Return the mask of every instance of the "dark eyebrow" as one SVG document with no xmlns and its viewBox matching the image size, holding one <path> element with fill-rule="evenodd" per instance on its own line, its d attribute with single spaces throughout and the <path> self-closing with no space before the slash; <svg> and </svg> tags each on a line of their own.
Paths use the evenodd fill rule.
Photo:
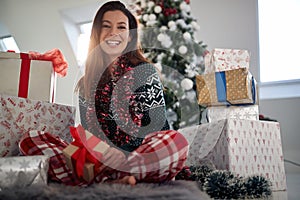
<svg viewBox="0 0 300 200">
<path fill-rule="evenodd" d="M 112 23 L 110 21 L 106 20 L 102 20 L 102 23 L 106 22 L 107 23 Z"/>
<path fill-rule="evenodd" d="M 127 25 L 127 23 L 123 22 L 118 22 L 119 25 L 124 24 L 122 25 Z M 106 22 L 107 23 L 112 23 L 108 20 L 102 20 L 102 23 Z"/>
<path fill-rule="evenodd" d="M 123 22 L 118 22 L 118 24 L 122 24 L 127 25 L 127 23 Z"/>
</svg>

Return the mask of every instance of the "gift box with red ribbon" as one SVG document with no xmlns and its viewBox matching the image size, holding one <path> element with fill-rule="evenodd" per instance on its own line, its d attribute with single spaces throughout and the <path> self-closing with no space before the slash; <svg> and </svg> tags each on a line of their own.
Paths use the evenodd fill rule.
<svg viewBox="0 0 300 200">
<path fill-rule="evenodd" d="M 0 92 L 7 95 L 11 95 L 34 100 L 38 100 L 45 101 L 54 102 L 55 96 L 55 88 L 56 78 L 57 74 L 61 76 L 65 76 L 66 74 L 68 65 L 63 56 L 60 50 L 54 49 L 42 54 L 35 52 L 24 53 L 4 52 L 0 52 L 0 78 L 1 82 L 0 87 Z"/>
<path fill-rule="evenodd" d="M 99 172 L 101 164 L 101 159 L 103 155 L 109 149 L 109 145 L 102 141 L 91 133 L 83 128 L 80 124 L 76 127 L 70 127 L 70 131 L 73 138 L 74 139 L 72 143 L 66 147 L 63 151 L 64 156 L 65 156 L 68 167 L 76 174 L 79 179 L 83 179 L 88 182 L 91 182 Z"/>
</svg>

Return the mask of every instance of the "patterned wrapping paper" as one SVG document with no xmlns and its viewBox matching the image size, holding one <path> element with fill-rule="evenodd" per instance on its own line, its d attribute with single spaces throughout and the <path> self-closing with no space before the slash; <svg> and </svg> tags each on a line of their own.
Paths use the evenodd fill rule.
<svg viewBox="0 0 300 200">
<path fill-rule="evenodd" d="M 278 122 L 273 122 L 250 120 L 226 119 L 197 126 L 185 128 L 179 131 L 186 137 L 190 144 L 189 155 L 187 161 L 187 165 L 196 165 L 206 160 L 210 161 L 215 165 L 217 169 L 229 170 L 241 176 L 261 175 L 269 179 L 272 184 L 272 190 L 275 191 L 286 190 L 286 180 L 280 131 L 280 126 Z"/>
<path fill-rule="evenodd" d="M 258 95 L 256 82 L 254 78 L 249 71 L 245 68 L 239 68 L 241 69 L 230 70 L 223 72 L 218 72 L 200 75 L 196 75 L 196 83 L 198 104 L 205 106 L 235 105 L 248 104 L 258 104 L 257 97 Z"/>
<path fill-rule="evenodd" d="M 54 71 L 52 63 L 51 61 L 35 60 L 29 59 L 29 54 L 23 53 L 4 52 L 0 52 L 0 78 L 1 82 L 0 87 L 0 92 L 7 95 L 17 96 L 34 100 L 37 100 L 53 102 L 54 101 L 55 93 L 56 73 Z"/>
<path fill-rule="evenodd" d="M 253 87 L 255 87 L 252 75 L 249 73 L 247 69 L 243 68 L 240 69 L 232 70 L 225 72 L 226 82 L 226 93 L 227 101 L 233 104 L 252 103 L 253 101 L 253 97 L 252 93 L 253 91 Z"/>
<path fill-rule="evenodd" d="M 223 71 L 236 69 L 243 68 L 249 69 L 250 57 L 249 53 L 247 50 L 237 49 L 225 49 L 217 48 L 215 49 L 214 49 L 204 57 L 205 63 L 205 73 L 219 72 Z"/>
<path fill-rule="evenodd" d="M 230 118 L 235 119 L 260 120 L 259 119 L 259 109 L 258 105 L 247 105 L 243 106 L 218 106 L 208 107 L 202 112 L 201 123 L 208 123 Z"/>
<path fill-rule="evenodd" d="M 1 101 L 0 110 L 0 157 L 11 156 L 15 156 L 19 154 L 18 143 L 23 134 L 31 130 L 45 131 L 58 136 L 66 141 L 71 142 L 72 138 L 69 131 L 69 127 L 74 125 L 75 113 L 75 107 L 71 106 L 64 105 L 33 100 L 12 96 L 0 94 L 0 103 Z"/>
<path fill-rule="evenodd" d="M 91 182 L 98 173 L 97 167 L 100 167 L 100 160 L 102 156 L 108 149 L 109 145 L 102 141 L 97 137 L 88 131 L 83 129 L 82 125 L 78 125 L 76 128 L 74 127 L 71 128 L 71 133 L 74 139 L 75 140 L 62 151 L 66 159 L 67 164 L 70 169 L 76 174 L 78 178 L 83 178 L 86 182 Z"/>
<path fill-rule="evenodd" d="M 196 82 L 198 97 L 198 103 L 204 105 L 211 105 L 213 101 L 214 103 L 214 105 L 218 105 L 222 103 L 219 103 L 217 94 L 216 81 L 215 75 L 214 73 L 210 73 L 210 74 L 201 75 L 197 75 L 196 78 Z"/>
<path fill-rule="evenodd" d="M 0 188 L 13 188 L 30 186 L 37 185 L 47 185 L 48 177 L 49 157 L 45 156 L 18 156 L 14 157 L 0 157 Z"/>
</svg>

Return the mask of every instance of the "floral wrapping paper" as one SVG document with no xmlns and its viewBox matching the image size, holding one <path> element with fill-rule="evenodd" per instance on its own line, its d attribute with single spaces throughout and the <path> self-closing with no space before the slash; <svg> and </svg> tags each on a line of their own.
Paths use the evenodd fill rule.
<svg viewBox="0 0 300 200">
<path fill-rule="evenodd" d="M 31 130 L 45 131 L 58 136 L 62 139 L 68 142 L 72 142 L 72 138 L 70 134 L 69 127 L 74 125 L 75 113 L 75 107 L 41 101 L 33 100 L 12 96 L 0 94 L 0 103 L 1 101 L 0 110 L 0 157 L 11 156 L 15 156 L 19 154 L 18 143 L 23 134 Z"/>
<path fill-rule="evenodd" d="M 3 94 L 15 96 L 37 100 L 53 102 L 54 100 L 55 92 L 56 74 L 53 68 L 52 62 L 48 61 L 40 60 L 33 60 L 29 58 L 29 54 L 23 53 L 4 52 L 0 52 L 0 78 L 1 82 L 0 87 L 0 92 Z"/>
<path fill-rule="evenodd" d="M 48 175 L 47 175 L 49 164 L 49 156 L 17 156 L 15 157 L 0 157 L 0 189 L 7 188 L 14 188 L 30 186 L 35 185 L 46 185 L 48 180 Z"/>
<path fill-rule="evenodd" d="M 189 153 L 187 161 L 187 165 L 196 165 L 204 161 L 210 160 L 215 165 L 217 169 L 231 171 L 241 176 L 261 175 L 267 178 L 271 181 L 272 185 L 271 187 L 273 191 L 286 190 L 286 180 L 280 130 L 280 124 L 277 122 L 272 122 L 253 120 L 223 119 L 215 122 L 203 124 L 196 126 L 184 128 L 178 131 L 184 135 L 188 141 L 190 145 Z"/>
<path fill-rule="evenodd" d="M 220 120 L 229 118 L 236 119 L 258 120 L 259 120 L 259 109 L 258 105 L 246 105 L 244 106 L 214 106 L 205 108 L 203 112 L 202 113 L 201 119 L 201 123 L 207 123 L 214 122 Z"/>
<path fill-rule="evenodd" d="M 205 62 L 205 74 L 207 73 L 218 72 L 236 69 L 243 68 L 249 69 L 250 58 L 250 54 L 247 50 L 239 49 L 227 49 L 215 48 L 217 49 L 213 49 L 210 53 L 206 54 L 204 58 Z"/>
</svg>

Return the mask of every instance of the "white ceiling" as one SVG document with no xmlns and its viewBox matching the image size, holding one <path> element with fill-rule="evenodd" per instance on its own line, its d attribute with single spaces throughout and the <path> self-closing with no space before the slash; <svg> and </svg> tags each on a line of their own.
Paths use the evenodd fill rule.
<svg viewBox="0 0 300 200">
<path fill-rule="evenodd" d="M 73 21 L 76 24 L 84 23 L 85 22 L 92 21 L 99 7 L 104 3 L 100 1 L 98 2 L 97 2 L 74 8 L 69 8 L 61 10 L 61 14 Z"/>
</svg>

